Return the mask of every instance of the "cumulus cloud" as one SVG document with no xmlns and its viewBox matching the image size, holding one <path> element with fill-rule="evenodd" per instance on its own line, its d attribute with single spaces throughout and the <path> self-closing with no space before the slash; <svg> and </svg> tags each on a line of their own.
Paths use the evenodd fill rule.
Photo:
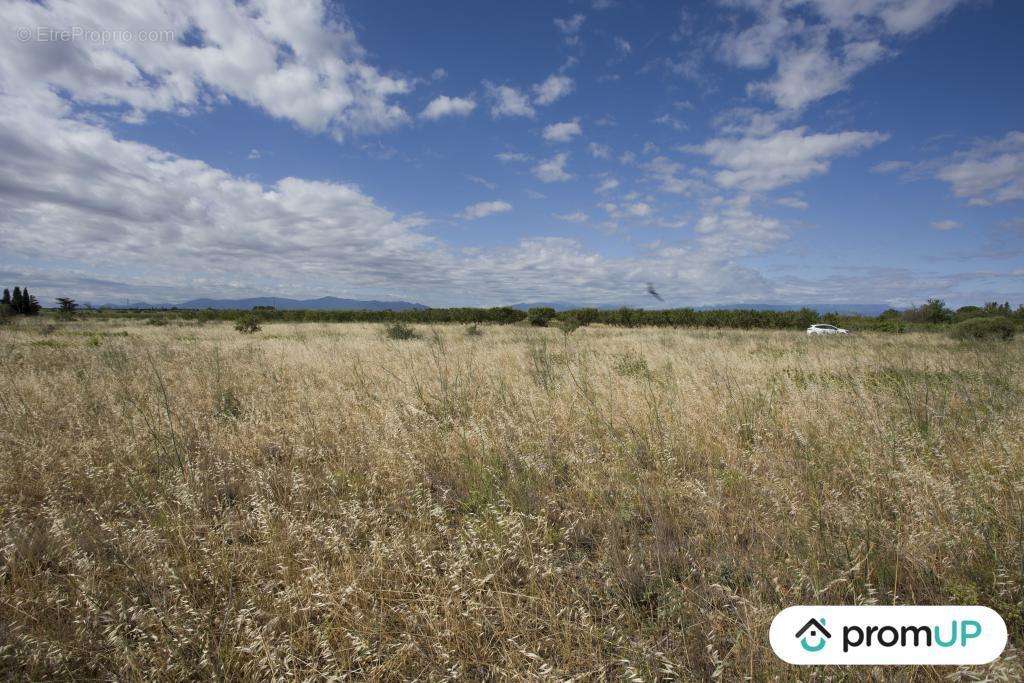
<svg viewBox="0 0 1024 683">
<path fill-rule="evenodd" d="M 488 95 L 492 102 L 491 113 L 493 118 L 508 117 L 520 117 L 534 118 L 535 110 L 531 105 L 530 100 L 522 91 L 507 85 L 495 85 L 485 80 L 484 85 Z"/>
<path fill-rule="evenodd" d="M 554 217 L 563 221 L 577 223 L 586 223 L 589 219 L 587 214 L 581 211 L 576 211 L 568 214 L 554 214 Z"/>
<path fill-rule="evenodd" d="M 670 127 L 674 130 L 679 131 L 687 130 L 687 125 L 677 118 L 668 114 L 664 114 L 654 119 L 654 122 L 663 125 Z"/>
<path fill-rule="evenodd" d="M 595 193 L 605 193 L 616 189 L 620 186 L 620 182 L 616 179 L 611 177 L 603 179 L 595 189 Z"/>
<path fill-rule="evenodd" d="M 477 106 L 476 102 L 471 98 L 467 98 L 451 97 L 442 95 L 432 100 L 420 114 L 420 118 L 428 120 L 434 121 L 447 116 L 468 116 Z"/>
<path fill-rule="evenodd" d="M 466 207 L 458 216 L 465 220 L 474 220 L 495 214 L 510 212 L 513 208 L 511 204 L 507 202 L 498 200 L 496 201 L 480 202 Z"/>
<path fill-rule="evenodd" d="M 661 191 L 669 194 L 686 195 L 691 195 L 705 189 L 705 183 L 696 178 L 679 176 L 683 171 L 683 166 L 663 156 L 657 156 L 645 165 L 648 178 L 659 185 Z"/>
<path fill-rule="evenodd" d="M 960 222 L 948 219 L 943 220 L 939 220 L 931 222 L 931 227 L 937 230 L 944 231 L 952 230 L 960 226 Z"/>
<path fill-rule="evenodd" d="M 834 157 L 853 153 L 871 147 L 888 139 L 888 135 L 877 132 L 852 131 L 823 134 L 806 134 L 806 126 L 779 132 L 767 137 L 723 138 L 712 139 L 690 150 L 707 155 L 713 165 L 723 168 L 713 176 L 717 184 L 727 188 L 739 188 L 749 191 L 764 191 L 788 185 L 827 171 Z"/>
<path fill-rule="evenodd" d="M 503 163 L 518 162 L 525 162 L 530 160 L 530 156 L 523 153 L 513 152 L 504 152 L 495 155 L 497 159 Z"/>
<path fill-rule="evenodd" d="M 760 69 L 775 65 L 774 78 L 751 85 L 750 92 L 766 94 L 781 108 L 798 109 L 846 88 L 853 77 L 868 67 L 893 53 L 892 43 L 902 36 L 925 29 L 965 0 L 807 0 L 796 2 L 749 1 L 733 3 L 753 12 L 755 20 L 750 26 L 724 35 L 720 42 L 722 56 L 727 62 L 742 67 Z"/>
<path fill-rule="evenodd" d="M 620 37 L 616 37 L 614 40 L 616 47 L 620 53 L 624 56 L 629 55 L 632 51 L 632 46 L 630 42 Z"/>
<path fill-rule="evenodd" d="M 574 137 L 582 134 L 582 130 L 577 118 L 573 120 L 566 122 L 560 122 L 546 126 L 543 131 L 543 138 L 550 142 L 568 142 Z"/>
<path fill-rule="evenodd" d="M 693 229 L 700 235 L 700 242 L 707 253 L 723 257 L 731 254 L 737 256 L 761 253 L 769 250 L 775 244 L 788 239 L 788 233 L 781 222 L 776 219 L 755 214 L 750 208 L 751 198 L 747 195 L 742 195 L 730 201 L 717 201 L 712 203 L 712 207 L 706 210 Z"/>
<path fill-rule="evenodd" d="M 588 149 L 594 158 L 606 159 L 610 159 L 612 152 L 609 146 L 593 142 L 589 142 L 588 145 Z"/>
<path fill-rule="evenodd" d="M 1024 199 L 1024 131 L 1012 131 L 1001 139 L 993 141 L 981 141 L 968 150 L 958 153 L 951 159 L 943 163 L 936 173 L 937 177 L 951 185 L 955 196 L 967 199 L 969 204 L 982 206 Z"/>
<path fill-rule="evenodd" d="M 934 177 L 949 184 L 955 196 L 974 206 L 987 206 L 1024 199 L 1024 131 L 1010 131 L 1001 138 L 976 140 L 967 148 L 958 150 L 944 156 L 913 162 L 902 160 L 894 160 L 878 163 L 871 168 L 872 172 L 885 174 L 898 173 L 903 180 L 911 181 Z"/>
<path fill-rule="evenodd" d="M 484 178 L 477 176 L 468 174 L 464 177 L 469 181 L 483 186 L 491 190 L 497 189 L 497 185 L 494 183 Z"/>
<path fill-rule="evenodd" d="M 570 35 L 578 34 L 585 20 L 585 15 L 578 13 L 568 18 L 556 18 L 553 20 L 555 25 L 563 34 Z"/>
<path fill-rule="evenodd" d="M 564 152 L 557 154 L 551 158 L 541 162 L 533 168 L 534 175 L 541 181 L 546 183 L 561 182 L 570 180 L 573 176 L 565 170 L 565 166 L 568 160 L 569 154 Z"/>
<path fill-rule="evenodd" d="M 548 105 L 562 98 L 571 93 L 574 88 L 574 83 L 572 78 L 561 74 L 552 74 L 541 83 L 533 87 L 535 94 L 534 102 L 539 105 Z"/>
<path fill-rule="evenodd" d="M 782 197 L 777 199 L 776 203 L 782 206 L 785 206 L 789 208 L 800 210 L 806 210 L 809 206 L 808 202 L 798 197 L 788 196 L 790 197 Z"/>
<path fill-rule="evenodd" d="M 170 3 L 145 0 L 118 4 L 53 0 L 48 3 L 7 3 L 3 8 L 8 24 L 148 29 L 159 23 L 175 30 L 177 39 L 166 44 L 0 43 L 0 269 L 7 279 L 41 283 L 33 289 L 43 297 L 72 293 L 84 300 L 139 293 L 177 302 L 195 294 L 258 293 L 412 297 L 433 304 L 499 304 L 517 300 L 557 298 L 618 302 L 634 290 L 642 301 L 645 281 L 664 282 L 661 292 L 677 301 L 735 301 L 757 296 L 780 298 L 791 290 L 737 260 L 770 249 L 789 236 L 782 221 L 753 212 L 748 199 L 703 201 L 693 237 L 630 256 L 608 256 L 566 238 L 529 238 L 501 247 L 456 248 L 428 232 L 430 216 L 395 213 L 354 183 L 285 177 L 266 184 L 114 133 L 108 121 L 139 122 L 153 111 L 182 116 L 237 100 L 305 130 L 341 137 L 393 127 L 409 120 L 395 100 L 413 84 L 375 68 L 346 23 L 317 0 L 300 3 L 244 2 Z M 533 116 L 531 97 L 508 86 L 492 86 L 486 102 L 494 116 Z M 644 195 L 622 198 L 616 211 L 643 224 L 678 223 L 668 210 Z M 986 182 L 975 184 L 953 171 L 946 181 L 993 202 L 1014 194 L 1013 182 L 989 169 Z M 568 153 L 542 160 L 531 170 L 543 182 L 568 181 Z M 750 165 L 725 143 L 721 148 L 704 151 L 723 172 L 749 171 Z M 693 173 L 666 159 L 646 171 L 681 183 L 693 179 Z M 935 283 L 888 279 L 907 296 L 943 291 Z M 505 210 L 505 202 L 482 202 L 459 213 L 470 219 Z M 971 149 L 944 165 L 992 161 L 1000 154 Z M 607 193 L 618 188 L 615 178 L 603 177 L 598 189 Z M 915 20 L 893 16 L 894 25 L 912 26 Z M 735 186 L 756 185 L 756 174 Z M 529 161 L 513 151 L 508 161 Z M 811 159 L 830 159 L 831 150 Z"/>
<path fill-rule="evenodd" d="M 245 277 L 272 283 L 286 273 L 296 282 L 313 282 L 329 276 L 387 290 L 388 276 L 429 277 L 429 267 L 421 259 L 440 248 L 436 241 L 417 230 L 426 223 L 422 217 L 399 218 L 352 185 L 286 177 L 268 186 L 227 173 L 201 161 L 180 157 L 147 145 L 119 140 L 103 127 L 61 116 L 64 105 L 54 96 L 47 101 L 26 101 L 0 94 L 0 154 L 7 160 L 0 169 L 0 251 L 32 259 L 49 258 L 55 244 L 89 265 L 93 274 L 129 264 L 143 269 L 150 282 L 181 281 L 183 272 L 215 281 L 245 264 Z"/>
<path fill-rule="evenodd" d="M 138 123 L 150 112 L 190 112 L 231 97 L 312 132 L 327 132 L 339 139 L 348 133 L 382 131 L 409 121 L 408 114 L 391 99 L 413 89 L 410 81 L 384 74 L 366 61 L 366 55 L 348 24 L 319 0 L 310 0 L 297 6 L 274 2 L 216 0 L 203 3 L 171 3 L 149 0 L 113 4 L 99 0 L 82 0 L 74 2 L 13 2 L 4 5 L 4 20 L 10 26 L 80 27 L 85 30 L 168 31 L 163 41 L 0 41 L 0 55 L 8 91 L 54 89 L 80 104 L 122 108 L 124 121 Z"/>
</svg>

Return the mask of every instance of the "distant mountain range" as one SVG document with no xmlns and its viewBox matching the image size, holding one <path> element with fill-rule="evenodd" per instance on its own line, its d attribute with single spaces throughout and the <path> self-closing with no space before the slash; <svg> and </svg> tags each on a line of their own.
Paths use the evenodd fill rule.
<svg viewBox="0 0 1024 683">
<path fill-rule="evenodd" d="M 324 297 L 313 299 L 301 300 L 277 297 L 254 297 L 241 299 L 217 299 L 205 298 L 195 299 L 176 304 L 151 304 L 143 302 L 128 302 L 124 304 L 107 304 L 103 308 L 162 309 L 236 309 L 247 310 L 259 306 L 266 306 L 281 310 L 363 310 L 384 311 L 424 310 L 430 307 L 421 304 L 403 301 L 358 300 L 333 297 Z"/>
<path fill-rule="evenodd" d="M 876 316 L 892 307 L 885 304 L 856 304 L 848 303 L 826 304 L 775 304 L 753 303 L 728 304 L 693 306 L 642 306 L 648 309 L 683 308 L 692 308 L 696 310 L 741 310 L 774 311 L 790 311 L 808 308 L 821 314 L 834 313 L 852 315 Z M 561 311 L 583 308 L 595 308 L 601 310 L 613 310 L 623 307 L 619 305 L 599 304 L 578 304 L 567 302 L 538 302 L 536 303 L 519 303 L 511 305 L 512 309 L 525 310 L 536 307 L 548 307 Z"/>
<path fill-rule="evenodd" d="M 233 309 L 248 310 L 258 306 L 268 306 L 280 310 L 360 310 L 383 311 L 425 310 L 431 307 L 417 303 L 404 301 L 359 300 L 331 297 L 301 300 L 277 297 L 254 297 L 239 299 L 218 299 L 206 298 L 194 299 L 177 304 L 153 304 L 142 302 L 128 302 L 124 304 L 106 304 L 103 308 L 126 309 Z M 786 304 L 738 303 L 716 305 L 690 306 L 696 310 L 731 310 L 740 309 L 764 311 L 788 311 L 809 308 L 823 314 L 833 312 L 850 315 L 876 316 L 891 307 L 885 304 Z M 602 304 L 584 304 L 561 301 L 549 302 L 523 302 L 512 304 L 508 307 L 523 311 L 537 307 L 548 307 L 560 311 L 584 308 L 595 308 L 601 310 L 615 310 L 622 305 Z M 664 305 L 656 308 L 669 308 Z"/>
</svg>

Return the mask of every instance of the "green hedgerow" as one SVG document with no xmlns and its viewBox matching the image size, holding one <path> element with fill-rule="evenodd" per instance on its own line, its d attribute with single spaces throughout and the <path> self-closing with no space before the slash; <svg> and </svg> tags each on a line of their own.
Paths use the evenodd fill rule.
<svg viewBox="0 0 1024 683">
<path fill-rule="evenodd" d="M 1006 317 L 1000 316 L 993 317 L 980 317 L 970 318 L 955 325 L 950 333 L 951 337 L 958 340 L 1012 340 L 1016 331 L 1013 321 Z"/>
</svg>

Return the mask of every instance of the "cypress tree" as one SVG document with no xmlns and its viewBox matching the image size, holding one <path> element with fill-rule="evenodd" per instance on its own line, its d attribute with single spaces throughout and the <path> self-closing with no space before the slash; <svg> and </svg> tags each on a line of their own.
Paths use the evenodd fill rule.
<svg viewBox="0 0 1024 683">
<path fill-rule="evenodd" d="M 1 303 L 5 305 L 11 305 L 11 297 L 10 290 L 4 287 L 2 299 Z"/>
<path fill-rule="evenodd" d="M 41 306 L 36 297 L 30 294 L 26 287 L 22 293 L 25 311 L 25 315 L 37 315 L 41 309 Z"/>
<path fill-rule="evenodd" d="M 12 301 L 12 305 L 13 309 L 16 314 L 20 314 L 23 312 L 22 307 L 22 295 L 21 290 L 19 286 L 15 286 L 13 293 Z"/>
</svg>

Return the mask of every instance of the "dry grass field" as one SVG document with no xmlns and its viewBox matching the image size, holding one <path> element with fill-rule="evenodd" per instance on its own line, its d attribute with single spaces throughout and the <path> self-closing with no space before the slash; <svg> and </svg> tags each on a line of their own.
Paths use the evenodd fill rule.
<svg viewBox="0 0 1024 683">
<path fill-rule="evenodd" d="M 420 328 L 422 340 L 388 341 L 378 325 L 266 325 L 258 335 L 241 335 L 228 325 L 24 321 L 0 328 L 0 677 L 146 680 L 311 678 L 392 679 L 864 679 L 1021 679 L 1024 667 L 1024 342 L 963 344 L 936 333 L 808 339 L 803 333 L 585 327 L 567 336 L 557 329 L 481 326 L 482 336 L 468 336 L 463 327 Z M 767 644 L 768 624 L 781 607 L 806 604 L 983 604 L 998 610 L 1009 625 L 1010 645 L 1000 660 L 980 669 L 798 669 L 778 661 Z"/>
</svg>

